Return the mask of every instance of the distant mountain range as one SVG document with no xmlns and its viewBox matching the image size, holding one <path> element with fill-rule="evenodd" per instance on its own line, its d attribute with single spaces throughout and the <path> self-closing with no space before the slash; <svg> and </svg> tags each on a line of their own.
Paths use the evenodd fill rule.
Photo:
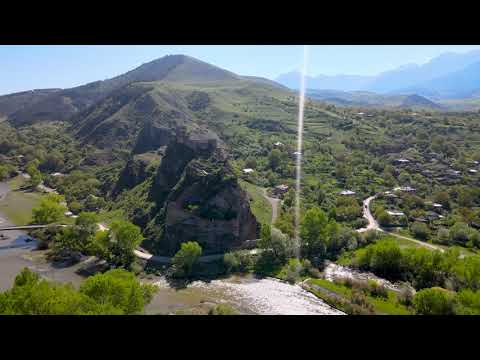
<svg viewBox="0 0 480 360">
<path fill-rule="evenodd" d="M 361 91 L 355 91 L 349 92 L 334 90 L 308 90 L 307 95 L 311 98 L 315 99 L 338 106 L 353 107 L 391 108 L 405 108 L 431 110 L 448 110 L 447 106 L 432 101 L 422 96 L 414 94 L 406 95 L 402 95 L 378 94 L 373 92 Z"/>
<path fill-rule="evenodd" d="M 307 78 L 307 87 L 312 90 L 317 90 L 358 91 L 364 91 L 386 95 L 408 95 L 417 94 L 435 102 L 450 99 L 468 98 L 480 94 L 480 49 L 463 54 L 453 53 L 445 53 L 433 59 L 424 65 L 408 64 L 393 70 L 381 73 L 375 76 L 341 75 L 331 76 L 321 75 Z M 279 76 L 274 80 L 292 89 L 298 89 L 300 76 L 298 72 L 291 72 Z"/>
</svg>

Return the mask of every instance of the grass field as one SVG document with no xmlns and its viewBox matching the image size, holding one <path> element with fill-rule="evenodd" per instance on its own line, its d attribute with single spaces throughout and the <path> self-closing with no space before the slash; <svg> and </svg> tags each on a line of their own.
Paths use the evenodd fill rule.
<svg viewBox="0 0 480 360">
<path fill-rule="evenodd" d="M 352 298 L 352 289 L 346 286 L 337 284 L 323 279 L 309 279 L 309 284 L 316 285 L 323 289 L 328 290 L 324 291 L 312 289 L 312 293 L 321 298 L 327 302 L 332 302 L 333 297 L 330 295 L 334 294 L 337 299 L 335 302 L 337 306 L 340 298 L 349 302 Z M 373 305 L 376 314 L 395 315 L 411 315 L 411 311 L 403 305 L 397 302 L 397 297 L 395 291 L 388 290 L 388 299 L 366 295 L 368 302 Z M 327 294 L 327 292 L 331 293 Z"/>
<path fill-rule="evenodd" d="M 252 200 L 250 203 L 251 209 L 256 218 L 259 223 L 264 224 L 270 224 L 272 217 L 272 208 L 268 200 L 264 197 L 264 193 L 262 188 L 239 179 L 240 186 L 251 196 Z"/>
<path fill-rule="evenodd" d="M 37 193 L 33 193 L 18 191 L 10 191 L 6 196 L 0 203 L 0 212 L 4 214 L 8 219 L 11 222 L 16 225 L 22 225 L 29 224 L 32 219 L 32 208 L 36 207 L 40 201 L 42 195 Z"/>
</svg>

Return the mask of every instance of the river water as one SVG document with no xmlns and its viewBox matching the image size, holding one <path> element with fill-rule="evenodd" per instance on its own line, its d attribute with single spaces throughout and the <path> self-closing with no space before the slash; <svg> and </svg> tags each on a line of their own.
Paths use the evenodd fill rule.
<svg viewBox="0 0 480 360">
<path fill-rule="evenodd" d="M 331 307 L 321 300 L 298 285 L 292 285 L 273 278 L 256 278 L 252 275 L 239 276 L 235 275 L 224 279 L 219 279 L 208 282 L 196 281 L 190 284 L 184 289 L 176 290 L 171 288 L 165 280 L 161 278 L 153 281 L 159 288 L 159 292 L 145 311 L 151 314 L 172 314 L 184 311 L 190 314 L 205 314 L 213 304 L 226 303 L 231 305 L 243 314 L 278 315 L 342 315 L 343 313 Z"/>
<path fill-rule="evenodd" d="M 331 262 L 324 268 L 324 275 L 326 280 L 333 281 L 337 278 L 350 279 L 362 281 L 374 280 L 379 284 L 391 290 L 397 291 L 399 290 L 399 286 L 385 279 L 379 277 L 369 272 L 363 272 L 358 270 L 343 266 Z"/>
<path fill-rule="evenodd" d="M 196 314 L 206 314 L 213 305 L 221 303 L 229 303 L 243 314 L 282 315 L 338 315 L 343 313 L 331 307 L 298 285 L 293 285 L 271 278 L 256 278 L 252 275 L 234 276 L 207 282 L 201 281 L 196 281 L 181 289 L 177 289 L 169 285 L 165 279 L 160 277 L 151 277 L 145 281 L 155 283 L 159 288 L 151 303 L 146 307 L 146 314 L 173 314 L 177 313 Z M 36 246 L 35 241 L 28 241 L 28 236 L 21 231 L 4 231 L 5 238 L 0 241 L 0 291 L 4 291 L 10 288 L 16 275 L 26 266 L 46 278 L 65 283 L 69 282 L 77 286 L 85 279 L 78 271 L 94 259 L 88 259 L 77 265 L 66 267 L 56 267 L 45 260 L 45 251 L 35 250 Z M 9 190 L 7 184 L 0 182 L 0 202 Z M 4 215 L 0 213 L 0 226 L 7 226 L 12 225 Z"/>
</svg>

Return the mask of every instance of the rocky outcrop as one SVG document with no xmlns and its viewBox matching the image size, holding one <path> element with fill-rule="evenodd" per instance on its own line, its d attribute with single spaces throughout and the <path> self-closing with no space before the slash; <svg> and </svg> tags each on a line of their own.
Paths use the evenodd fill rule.
<svg viewBox="0 0 480 360">
<path fill-rule="evenodd" d="M 155 177 L 152 195 L 158 204 L 164 204 L 150 225 L 150 235 L 155 237 L 155 249 L 159 254 L 172 255 L 180 248 L 180 244 L 187 241 L 197 241 L 202 247 L 205 254 L 220 253 L 240 246 L 247 240 L 258 238 L 259 226 L 250 209 L 247 194 L 241 189 L 216 136 L 207 130 L 197 130 L 188 134 L 184 130 L 180 131 L 175 141 L 170 144 Z"/>
<path fill-rule="evenodd" d="M 149 163 L 146 161 L 138 158 L 132 157 L 127 163 L 122 171 L 114 188 L 112 192 L 112 196 L 114 197 L 121 193 L 122 191 L 131 189 L 146 180 L 151 174 L 147 170 Z"/>
</svg>

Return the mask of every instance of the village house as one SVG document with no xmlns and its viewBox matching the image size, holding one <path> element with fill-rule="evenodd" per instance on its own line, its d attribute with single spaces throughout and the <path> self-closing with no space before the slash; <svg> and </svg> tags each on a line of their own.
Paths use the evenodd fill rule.
<svg viewBox="0 0 480 360">
<path fill-rule="evenodd" d="M 391 216 L 405 216 L 405 214 L 403 212 L 399 211 L 393 211 L 387 210 L 386 212 Z"/>
<path fill-rule="evenodd" d="M 440 217 L 440 215 L 435 212 L 431 211 L 427 211 L 425 215 L 425 218 L 429 221 L 434 221 L 439 219 Z"/>
<path fill-rule="evenodd" d="M 345 196 L 349 196 L 357 194 L 353 191 L 349 190 L 344 190 L 339 193 L 339 195 Z"/>
<path fill-rule="evenodd" d="M 276 147 L 284 146 L 283 145 L 283 143 L 279 142 L 275 142 L 274 145 Z"/>
<path fill-rule="evenodd" d="M 272 190 L 272 194 L 275 195 L 281 195 L 285 193 L 289 190 L 289 186 L 284 184 L 283 184 L 275 186 Z"/>
<path fill-rule="evenodd" d="M 409 192 L 414 192 L 415 190 L 416 189 L 409 186 L 404 186 L 406 187 L 398 187 L 394 188 L 394 191 Z"/>
<path fill-rule="evenodd" d="M 246 168 L 242 170 L 244 172 L 242 173 L 249 174 L 254 172 L 254 170 L 250 168 Z"/>
<path fill-rule="evenodd" d="M 384 191 L 384 196 L 385 198 L 389 198 L 393 199 L 398 198 L 398 196 L 390 191 L 386 191 L 385 193 Z"/>
</svg>

